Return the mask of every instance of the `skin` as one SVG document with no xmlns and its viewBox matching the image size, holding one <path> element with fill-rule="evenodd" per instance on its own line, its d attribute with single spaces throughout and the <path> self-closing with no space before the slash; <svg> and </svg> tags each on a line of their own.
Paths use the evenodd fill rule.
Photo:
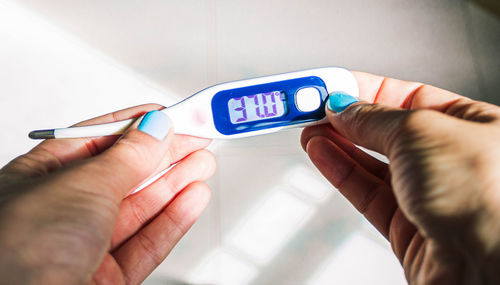
<svg viewBox="0 0 500 285">
<path fill-rule="evenodd" d="M 121 137 L 106 137 L 87 139 L 46 140 L 27 153 L 17 158 L 0 170 L 0 259 L 0 275 L 6 284 L 139 284 L 160 264 L 200 215 L 210 199 L 210 190 L 203 181 L 209 178 L 215 171 L 214 155 L 203 149 L 209 144 L 208 140 L 184 136 L 173 135 L 172 130 L 162 142 L 136 129 L 138 121 Z M 139 116 L 151 110 L 163 108 L 158 105 L 143 105 L 120 111 L 77 124 L 84 125 L 110 122 Z M 168 173 L 139 193 L 128 196 L 141 183 L 175 162 L 179 162 Z"/>
<path fill-rule="evenodd" d="M 390 242 L 405 271 L 408 282 L 416 284 L 499 284 L 500 244 L 500 149 L 496 146 L 500 138 L 500 109 L 495 106 L 471 100 L 434 87 L 356 72 L 362 102 L 353 104 L 341 113 L 326 112 L 331 124 L 305 128 L 301 138 L 302 144 L 313 162 L 323 174 Z M 162 142 L 137 130 L 137 122 L 122 138 L 108 137 L 89 139 L 48 140 L 6 165 L 0 173 L 0 275 L 6 284 L 32 283 L 37 284 L 139 284 L 157 267 L 200 215 L 209 200 L 210 192 L 204 181 L 213 174 L 215 167 L 214 157 L 204 149 L 210 141 L 170 133 Z M 139 116 L 150 110 L 162 108 L 157 105 L 145 105 L 124 110 L 87 121 L 78 125 L 104 123 Z M 127 195 L 150 176 L 178 161 L 170 172 L 141 192 Z M 383 163 L 360 150 L 354 144 L 380 152 L 389 158 L 390 164 Z"/>
<path fill-rule="evenodd" d="M 412 284 L 498 284 L 500 280 L 500 180 L 500 107 L 468 99 L 444 90 L 414 82 L 408 82 L 356 72 L 362 101 L 349 106 L 341 114 L 326 110 L 330 124 L 306 128 L 302 134 L 301 143 L 312 161 L 320 171 L 390 242 L 394 252 L 404 268 L 407 280 Z M 379 152 L 387 156 L 390 162 L 386 164 L 370 156 L 358 148 L 354 144 Z"/>
</svg>

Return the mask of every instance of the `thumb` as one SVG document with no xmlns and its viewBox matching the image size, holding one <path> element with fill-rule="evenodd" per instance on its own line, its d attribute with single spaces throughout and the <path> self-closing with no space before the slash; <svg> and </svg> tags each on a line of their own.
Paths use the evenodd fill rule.
<svg viewBox="0 0 500 285">
<path fill-rule="evenodd" d="M 405 139 L 410 139 L 428 128 L 431 122 L 433 126 L 444 130 L 448 129 L 448 124 L 452 123 L 450 117 L 436 111 L 430 110 L 408 110 L 364 102 L 347 94 L 338 92 L 330 95 L 327 104 L 326 110 L 327 118 L 335 129 L 346 138 L 356 144 L 378 152 L 391 158 L 391 152 L 395 150 L 395 144 Z"/>
<path fill-rule="evenodd" d="M 142 183 L 155 172 L 162 163 L 162 159 L 166 157 L 172 132 L 171 131 L 172 124 L 167 115 L 160 111 L 151 111 L 136 121 L 114 145 L 101 154 L 73 167 L 69 168 L 60 178 L 67 183 L 72 183 L 71 188 L 76 188 L 84 191 L 108 196 L 116 201 L 120 201 L 134 189 Z"/>
</svg>

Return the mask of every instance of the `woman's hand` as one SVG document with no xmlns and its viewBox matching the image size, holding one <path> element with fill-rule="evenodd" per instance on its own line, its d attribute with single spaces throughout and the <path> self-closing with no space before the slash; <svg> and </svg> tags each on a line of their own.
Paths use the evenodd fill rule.
<svg viewBox="0 0 500 285">
<path fill-rule="evenodd" d="M 391 242 L 392 248 L 404 267 L 407 279 L 414 284 L 476 284 L 500 282 L 500 150 L 500 107 L 468 99 L 440 89 L 420 84 L 379 77 L 363 73 L 356 73 L 362 100 L 375 103 L 358 102 L 350 96 L 332 95 L 327 115 L 331 124 L 307 128 L 303 131 L 301 143 L 313 162 L 327 179 Z M 353 143 L 384 154 L 389 158 L 389 165 L 375 159 L 356 147 Z"/>
<path fill-rule="evenodd" d="M 11 284 L 33 283 L 50 284 L 100 283 L 107 284 L 137 284 L 146 278 L 162 261 L 197 219 L 207 204 L 210 196 L 210 190 L 203 181 L 209 178 L 215 170 L 215 160 L 211 153 L 204 149 L 210 141 L 193 137 L 173 135 L 171 131 L 163 138 L 168 131 L 168 122 L 156 138 L 147 130 L 139 131 L 137 122 L 121 137 L 104 137 L 88 139 L 65 139 L 44 141 L 28 153 L 17 158 L 0 170 L 0 274 L 2 281 Z M 143 105 L 120 111 L 84 122 L 79 125 L 104 123 L 139 116 L 151 110 L 160 109 L 160 105 Z M 152 176 L 176 162 L 175 166 L 161 178 L 137 194 L 127 196 L 131 191 Z"/>
</svg>

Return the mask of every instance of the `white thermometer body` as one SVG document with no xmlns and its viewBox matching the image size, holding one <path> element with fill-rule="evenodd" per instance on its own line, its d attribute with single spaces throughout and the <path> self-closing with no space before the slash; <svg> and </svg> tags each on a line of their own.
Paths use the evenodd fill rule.
<svg viewBox="0 0 500 285">
<path fill-rule="evenodd" d="M 300 127 L 316 124 L 325 118 L 325 103 L 330 93 L 337 92 L 342 92 L 358 97 L 358 86 L 353 74 L 344 68 L 332 67 L 327 67 L 255 78 L 219 84 L 203 90 L 176 104 L 162 110 L 168 115 L 173 122 L 175 133 L 215 139 L 228 139 L 252 136 L 276 132 L 285 129 Z M 68 138 L 112 135 L 121 134 L 135 119 L 122 121 L 106 124 L 30 132 L 30 138 Z"/>
</svg>

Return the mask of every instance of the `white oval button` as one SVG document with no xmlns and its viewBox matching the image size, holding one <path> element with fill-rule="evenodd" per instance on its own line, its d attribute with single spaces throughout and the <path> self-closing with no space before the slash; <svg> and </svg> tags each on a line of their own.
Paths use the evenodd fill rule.
<svg viewBox="0 0 500 285">
<path fill-rule="evenodd" d="M 297 91 L 295 95 L 295 102 L 298 109 L 302 112 L 310 112 L 318 109 L 321 105 L 321 95 L 319 91 L 315 88 L 313 87 L 306 87 L 308 88 L 303 88 Z"/>
</svg>

